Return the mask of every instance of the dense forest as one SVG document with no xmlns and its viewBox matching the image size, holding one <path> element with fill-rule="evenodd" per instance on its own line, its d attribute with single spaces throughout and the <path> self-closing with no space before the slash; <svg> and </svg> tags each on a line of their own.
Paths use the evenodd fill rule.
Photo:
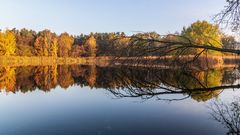
<svg viewBox="0 0 240 135">
<path fill-rule="evenodd" d="M 168 41 L 179 41 L 183 42 L 190 41 L 197 44 L 204 45 L 202 44 L 220 48 L 235 49 L 237 48 L 237 42 L 233 36 L 229 36 L 221 32 L 218 25 L 212 24 L 206 21 L 197 21 L 192 24 L 188 27 L 184 27 L 181 32 L 177 32 L 173 35 L 165 35 L 163 36 L 155 32 L 142 33 L 138 33 L 131 36 L 127 36 L 124 32 L 108 33 L 92 33 L 88 35 L 81 34 L 79 35 L 71 35 L 65 32 L 59 35 L 49 30 L 45 30 L 38 32 L 33 30 L 29 30 L 24 28 L 20 30 L 15 29 L 10 29 L 0 32 L 0 56 L 32 56 L 67 57 L 85 57 L 108 56 L 122 56 L 126 57 L 133 56 L 140 56 L 140 52 L 147 52 L 143 55 L 148 56 L 158 56 L 164 53 L 169 53 L 165 55 L 172 55 L 178 53 L 178 49 L 169 47 L 159 51 L 145 51 L 157 48 L 161 48 L 162 44 L 155 42 L 147 42 L 142 39 Z M 183 54 L 195 54 L 202 51 L 202 49 L 190 49 L 185 49 Z"/>
</svg>

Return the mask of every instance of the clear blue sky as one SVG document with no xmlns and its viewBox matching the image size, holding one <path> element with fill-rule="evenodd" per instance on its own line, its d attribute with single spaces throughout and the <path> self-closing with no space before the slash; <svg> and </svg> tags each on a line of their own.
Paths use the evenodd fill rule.
<svg viewBox="0 0 240 135">
<path fill-rule="evenodd" d="M 220 11 L 224 6 L 226 0 L 37 0 L 0 0 L 0 28 L 2 29 L 15 27 L 19 29 L 24 27 L 36 30 L 38 31 L 46 28 L 58 33 L 64 32 L 68 32 L 72 34 L 78 34 L 82 33 L 86 34 L 92 32 L 113 32 L 122 31 L 130 34 L 135 33 L 132 31 L 142 31 L 146 32 L 151 31 L 155 31 L 159 33 L 164 34 L 181 30 L 183 26 L 188 25 L 197 20 L 203 20 L 203 19 L 211 21 L 212 16 Z"/>
</svg>

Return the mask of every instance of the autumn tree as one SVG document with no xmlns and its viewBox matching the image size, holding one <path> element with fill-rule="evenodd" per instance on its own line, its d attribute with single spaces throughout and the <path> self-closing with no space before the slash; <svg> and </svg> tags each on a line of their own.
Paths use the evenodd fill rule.
<svg viewBox="0 0 240 135">
<path fill-rule="evenodd" d="M 96 38 L 97 46 L 97 56 L 109 56 L 124 55 L 121 53 L 125 53 L 125 51 L 121 49 L 123 49 L 130 44 L 129 43 L 130 38 L 126 36 L 124 32 L 117 32 L 115 33 L 95 33 L 94 36 L 95 40 Z"/>
<path fill-rule="evenodd" d="M 155 56 L 160 54 L 160 52 L 158 51 L 149 51 L 154 48 L 159 47 L 159 43 L 157 42 L 148 42 L 148 40 L 161 40 L 161 36 L 158 33 L 154 32 L 148 32 L 146 33 L 140 33 L 134 34 L 131 38 L 129 42 L 130 46 L 126 49 L 123 50 L 123 52 L 127 52 L 127 56 L 139 56 L 137 57 L 146 56 Z"/>
<path fill-rule="evenodd" d="M 72 46 L 74 42 L 74 40 L 72 36 L 71 36 L 67 33 L 62 33 L 58 38 L 58 56 L 61 57 L 68 57 Z"/>
<path fill-rule="evenodd" d="M 71 51 L 71 57 L 78 57 L 82 56 L 86 53 L 83 46 L 77 45 L 73 45 Z"/>
<path fill-rule="evenodd" d="M 52 33 L 52 32 L 48 30 L 44 30 L 44 31 L 39 32 L 38 37 L 37 37 L 35 42 L 34 45 L 35 52 L 37 56 L 52 56 L 56 57 L 57 55 L 58 46 L 57 43 L 57 38 L 55 33 Z"/>
<path fill-rule="evenodd" d="M 33 56 L 35 55 L 34 52 L 34 48 L 32 46 L 22 45 L 17 45 L 16 51 L 16 55 L 19 56 L 30 56 L 28 57 Z"/>
<path fill-rule="evenodd" d="M 195 22 L 188 27 L 183 29 L 182 33 L 181 34 L 185 39 L 186 41 L 184 42 L 191 42 L 191 44 L 204 45 L 211 46 L 215 47 L 222 48 L 221 39 L 221 33 L 219 29 L 218 25 L 214 25 L 209 23 L 210 22 L 204 21 L 198 21 L 196 22 Z M 194 49 L 189 49 L 189 51 L 187 51 L 191 53 L 192 54 L 196 54 L 201 52 L 204 50 L 201 48 L 192 48 Z M 215 52 L 210 50 L 209 52 Z"/>
<path fill-rule="evenodd" d="M 15 55 L 16 45 L 16 41 L 14 33 L 11 33 L 13 32 L 6 30 L 8 31 L 2 32 L 0 32 L 0 55 L 4 55 L 7 56 L 11 55 Z"/>
<path fill-rule="evenodd" d="M 18 30 L 15 28 L 10 31 L 15 34 L 16 40 L 16 55 L 19 56 L 33 56 L 34 54 L 34 43 L 37 35 L 35 31 L 26 29 L 24 28 L 20 30 Z"/>
<path fill-rule="evenodd" d="M 26 29 L 27 28 L 20 29 L 22 30 L 18 30 L 15 28 L 10 31 L 14 33 L 16 38 L 17 46 L 29 46 L 33 47 L 34 45 L 34 44 L 37 34 L 35 31 Z"/>
<path fill-rule="evenodd" d="M 130 42 L 130 38 L 126 37 L 120 37 L 116 38 L 114 41 L 113 39 L 111 51 L 111 55 L 116 56 L 128 56 L 128 52 L 124 49 L 129 46 Z"/>
<path fill-rule="evenodd" d="M 84 45 L 84 47 L 86 51 L 86 55 L 92 57 L 96 57 L 96 53 L 97 45 L 95 37 L 91 34 L 89 38 L 87 40 Z"/>
</svg>

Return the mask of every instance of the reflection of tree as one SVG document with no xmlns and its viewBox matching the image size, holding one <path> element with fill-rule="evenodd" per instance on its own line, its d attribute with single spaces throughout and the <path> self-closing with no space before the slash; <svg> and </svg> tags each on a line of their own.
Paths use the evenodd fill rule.
<svg viewBox="0 0 240 135">
<path fill-rule="evenodd" d="M 180 70 L 165 69 L 137 68 L 139 69 L 133 68 L 127 68 L 123 69 L 117 68 L 118 69 L 111 68 L 106 71 L 105 72 L 103 68 L 103 73 L 100 72 L 98 78 L 99 78 L 98 82 L 101 82 L 103 87 L 110 90 L 114 94 L 119 97 L 138 97 L 147 98 L 155 96 L 165 95 L 172 94 L 186 94 L 194 99 L 198 101 L 205 101 L 212 98 L 220 94 L 220 89 L 208 90 L 205 88 L 212 88 L 216 87 L 221 86 L 222 74 L 223 70 L 191 71 L 186 71 L 179 69 Z"/>
<path fill-rule="evenodd" d="M 223 125 L 223 126 L 229 130 L 227 134 L 230 135 L 239 135 L 240 133 L 240 98 L 237 98 L 236 100 L 232 102 L 227 104 L 220 101 L 215 102 L 210 106 L 211 112 L 212 110 L 211 114 L 212 118 Z"/>
<path fill-rule="evenodd" d="M 0 89 L 2 89 L 6 88 L 6 91 L 10 91 L 14 92 L 15 88 L 16 80 L 15 72 L 15 68 L 13 67 L 0 67 Z"/>
<path fill-rule="evenodd" d="M 16 88 L 22 92 L 32 91 L 36 89 L 36 85 L 34 79 L 34 73 L 36 68 L 34 67 L 18 67 L 20 68 L 16 68 Z"/>
<path fill-rule="evenodd" d="M 200 81 L 203 86 L 201 87 L 204 88 L 214 87 L 217 86 L 221 86 L 222 82 L 222 74 L 224 73 L 220 70 L 209 70 L 211 71 L 201 72 L 201 76 L 199 76 L 198 80 Z M 192 93 L 192 98 L 198 101 L 206 101 L 210 99 L 219 95 L 221 91 L 222 90 L 214 90 L 216 91 L 201 92 L 197 92 L 197 91 Z"/>
<path fill-rule="evenodd" d="M 222 83 L 225 84 L 230 84 L 230 85 L 234 83 L 238 78 L 239 80 L 240 75 L 239 77 L 239 71 L 236 69 L 232 69 L 230 70 L 226 70 L 224 73 Z"/>
<path fill-rule="evenodd" d="M 58 67 L 55 65 L 51 66 L 31 67 L 20 67 L 16 68 L 4 67 L 0 67 L 0 89 L 6 88 L 9 91 L 14 91 L 19 90 L 23 92 L 31 91 L 37 88 L 46 91 L 56 87 L 58 85 L 65 89 L 74 84 L 81 87 L 86 86 L 93 88 L 103 88 L 111 92 L 118 97 L 134 97 L 147 98 L 155 97 L 162 100 L 164 95 L 169 95 L 178 94 L 183 96 L 183 99 L 190 97 L 198 101 L 206 101 L 214 97 L 217 97 L 223 89 L 235 88 L 239 88 L 239 85 L 223 85 L 223 77 L 226 73 L 225 70 L 207 70 L 191 69 L 191 70 L 155 68 L 125 67 L 126 68 L 118 67 L 98 67 L 94 65 L 89 66 L 77 65 L 60 65 Z M 171 100 L 181 100 L 179 99 L 168 99 Z M 227 72 L 231 72 L 228 69 Z"/>
<path fill-rule="evenodd" d="M 38 88 L 44 90 L 44 91 L 48 91 L 52 88 L 55 88 L 57 84 L 57 66 L 40 66 L 42 67 L 37 67 L 35 71 L 35 74 L 34 79 Z"/>
<path fill-rule="evenodd" d="M 96 65 L 92 65 L 87 67 L 89 68 L 86 70 L 85 78 L 88 83 L 88 84 L 92 89 L 93 85 L 94 87 L 96 82 L 97 76 Z"/>
<path fill-rule="evenodd" d="M 172 73 L 170 73 L 170 78 L 167 77 L 167 82 L 173 86 L 173 87 L 182 89 L 186 90 L 190 90 L 188 93 L 190 94 L 192 98 L 198 101 L 205 101 L 212 98 L 217 96 L 218 95 L 220 91 L 216 90 L 212 91 L 194 91 L 194 89 L 199 88 L 209 88 L 217 86 L 221 86 L 222 73 L 220 70 L 216 70 L 198 71 L 187 72 L 185 71 L 178 70 L 176 71 L 172 71 Z"/>
<path fill-rule="evenodd" d="M 71 65 L 71 70 L 72 76 L 74 80 L 74 83 L 79 86 L 83 87 L 84 86 L 88 86 L 88 85 L 85 79 L 85 76 L 87 69 L 86 67 L 88 66 L 76 65 Z"/>
<path fill-rule="evenodd" d="M 97 86 L 95 87 L 101 87 L 111 89 L 120 89 L 129 88 L 127 89 L 134 88 L 143 88 L 151 90 L 155 88 L 160 84 L 161 84 L 160 79 L 156 76 L 162 70 L 149 70 L 142 68 L 136 68 L 138 69 L 132 68 L 109 68 L 105 67 L 103 68 L 99 68 L 98 71 L 98 75 Z"/>
<path fill-rule="evenodd" d="M 72 75 L 74 78 L 82 76 L 80 77 L 84 77 L 84 75 L 87 69 L 86 66 L 76 65 L 71 65 L 70 68 L 71 66 L 71 71 Z"/>
<path fill-rule="evenodd" d="M 66 88 L 65 89 L 74 84 L 74 82 L 71 72 L 70 67 L 66 65 L 61 65 L 59 66 L 58 67 L 58 83 L 62 88 Z"/>
</svg>

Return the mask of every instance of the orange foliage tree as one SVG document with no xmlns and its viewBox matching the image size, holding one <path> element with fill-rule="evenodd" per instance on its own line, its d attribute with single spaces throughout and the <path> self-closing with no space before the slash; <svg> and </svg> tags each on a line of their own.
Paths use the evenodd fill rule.
<svg viewBox="0 0 240 135">
<path fill-rule="evenodd" d="M 74 42 L 74 38 L 67 33 L 62 33 L 58 38 L 58 56 L 61 57 L 68 57 L 72 46 Z"/>
</svg>

